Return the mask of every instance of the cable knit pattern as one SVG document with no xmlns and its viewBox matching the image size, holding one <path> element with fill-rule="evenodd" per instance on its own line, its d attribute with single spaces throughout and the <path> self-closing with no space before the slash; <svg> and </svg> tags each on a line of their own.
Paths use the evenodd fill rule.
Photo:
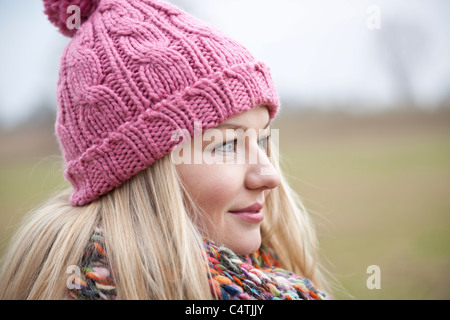
<svg viewBox="0 0 450 320">
<path fill-rule="evenodd" d="M 63 13 L 67 1 L 44 1 L 49 19 L 60 28 L 62 33 L 74 37 L 63 52 L 57 89 L 58 112 L 55 127 L 66 164 L 64 175 L 73 184 L 74 192 L 70 198 L 71 205 L 85 205 L 111 190 L 171 151 L 179 141 L 171 141 L 173 130 L 186 129 L 194 135 L 194 122 L 202 121 L 202 131 L 216 126 L 230 117 L 262 104 L 268 106 L 270 118 L 274 118 L 279 109 L 278 97 L 268 67 L 253 57 L 244 47 L 219 31 L 191 16 L 174 6 L 160 0 L 101 0 L 92 2 L 79 0 L 83 24 L 79 30 L 66 30 L 64 18 L 68 15 Z"/>
</svg>

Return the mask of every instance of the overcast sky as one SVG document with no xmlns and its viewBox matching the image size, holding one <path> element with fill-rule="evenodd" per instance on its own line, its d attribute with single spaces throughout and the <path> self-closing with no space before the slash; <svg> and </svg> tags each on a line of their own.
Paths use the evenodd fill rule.
<svg viewBox="0 0 450 320">
<path fill-rule="evenodd" d="M 406 96 L 419 103 L 433 104 L 450 95 L 450 1 L 442 0 L 239 0 L 172 0 L 178 5 L 190 13 L 222 30 L 246 46 L 255 56 L 269 65 L 282 100 L 304 107 L 308 105 L 357 105 L 361 108 L 383 108 Z M 59 60 L 63 49 L 70 39 L 61 35 L 44 14 L 42 0 L 0 0 L 0 124 L 12 124 L 29 115 L 36 106 L 45 103 L 54 103 Z M 374 17 L 379 11 L 380 28 L 376 28 Z"/>
</svg>

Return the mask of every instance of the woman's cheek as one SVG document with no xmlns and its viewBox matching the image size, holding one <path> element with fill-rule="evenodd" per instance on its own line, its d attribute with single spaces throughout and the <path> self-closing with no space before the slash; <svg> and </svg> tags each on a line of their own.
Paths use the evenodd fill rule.
<svg viewBox="0 0 450 320">
<path fill-rule="evenodd" d="M 229 165 L 215 165 L 213 166 L 207 166 L 198 173 L 203 176 L 201 186 L 201 192 L 200 197 L 209 204 L 214 204 L 215 209 L 223 210 L 228 209 L 234 204 L 232 202 L 239 193 L 243 185 L 243 178 L 241 172 Z"/>
</svg>

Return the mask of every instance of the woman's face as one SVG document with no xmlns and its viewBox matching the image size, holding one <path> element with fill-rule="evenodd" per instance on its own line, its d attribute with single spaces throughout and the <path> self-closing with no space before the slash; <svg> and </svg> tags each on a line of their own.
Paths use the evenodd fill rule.
<svg viewBox="0 0 450 320">
<path fill-rule="evenodd" d="M 226 246 L 238 254 L 248 254 L 257 250 L 261 243 L 260 225 L 264 218 L 263 206 L 267 196 L 272 189 L 278 186 L 280 177 L 270 162 L 267 153 L 267 139 L 270 133 L 269 122 L 269 114 L 266 107 L 260 106 L 232 117 L 218 126 L 208 130 L 187 142 L 180 153 L 185 157 L 188 152 L 190 160 L 176 164 L 177 170 L 190 195 L 199 206 L 207 213 L 207 217 L 201 216 L 199 225 L 204 235 L 218 244 Z"/>
</svg>

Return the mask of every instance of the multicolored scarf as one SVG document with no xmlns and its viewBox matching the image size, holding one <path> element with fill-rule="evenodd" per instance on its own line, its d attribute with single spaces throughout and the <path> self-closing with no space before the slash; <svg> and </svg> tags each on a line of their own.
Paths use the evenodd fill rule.
<svg viewBox="0 0 450 320">
<path fill-rule="evenodd" d="M 325 294 L 317 290 L 308 278 L 302 278 L 282 268 L 274 253 L 263 245 L 259 250 L 252 254 L 244 256 L 237 255 L 227 248 L 218 246 L 208 239 L 203 239 L 208 261 L 208 275 L 211 291 L 219 300 L 320 300 L 325 299 Z M 116 299 L 117 295 L 113 272 L 110 267 L 104 243 L 104 236 L 102 228 L 97 227 L 94 232 L 84 253 L 81 274 L 73 278 L 72 285 L 67 291 L 69 299 L 90 300 L 111 300 Z"/>
</svg>

